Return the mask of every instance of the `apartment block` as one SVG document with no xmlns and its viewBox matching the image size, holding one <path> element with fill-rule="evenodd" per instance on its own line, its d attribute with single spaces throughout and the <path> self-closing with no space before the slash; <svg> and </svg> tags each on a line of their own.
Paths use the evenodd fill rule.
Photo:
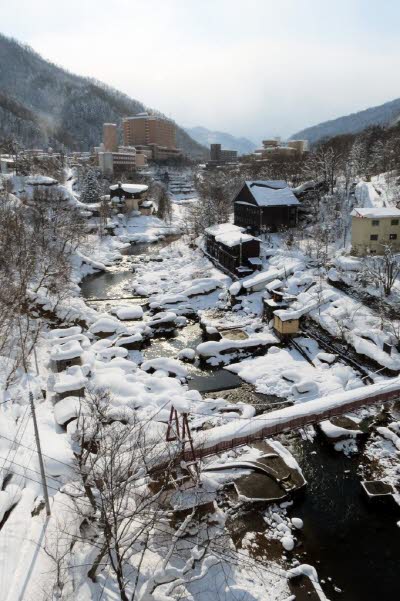
<svg viewBox="0 0 400 601">
<path fill-rule="evenodd" d="M 118 146 L 118 138 L 117 125 L 113 123 L 103 123 L 103 138 L 104 150 L 107 152 L 117 152 Z"/>
<path fill-rule="evenodd" d="M 384 253 L 386 247 L 390 246 L 395 251 L 400 251 L 400 210 L 394 207 L 385 207 L 379 208 L 373 207 L 371 208 L 354 208 L 351 214 L 352 218 L 352 229 L 351 236 L 352 252 L 361 256 L 378 254 L 379 255 Z"/>
</svg>

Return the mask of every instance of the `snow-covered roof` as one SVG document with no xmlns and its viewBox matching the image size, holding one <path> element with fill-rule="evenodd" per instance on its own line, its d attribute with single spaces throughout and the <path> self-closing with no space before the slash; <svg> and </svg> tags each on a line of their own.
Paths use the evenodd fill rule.
<svg viewBox="0 0 400 601">
<path fill-rule="evenodd" d="M 26 184 L 29 185 L 33 186 L 38 185 L 48 185 L 46 186 L 54 185 L 58 184 L 58 181 L 53 178 L 45 176 L 39 175 L 31 175 L 33 176 L 28 176 L 25 181 Z"/>
<path fill-rule="evenodd" d="M 258 257 L 250 257 L 248 260 L 249 263 L 253 265 L 262 265 L 262 260 Z"/>
<path fill-rule="evenodd" d="M 256 181 L 246 181 L 245 184 L 249 190 L 258 206 L 266 207 L 269 206 L 295 206 L 300 204 L 299 201 L 288 186 L 287 183 L 281 180 L 258 180 Z"/>
<path fill-rule="evenodd" d="M 266 285 L 265 287 L 268 292 L 275 290 L 282 287 L 283 286 L 283 282 L 279 279 L 276 278 L 271 282 L 267 284 Z"/>
<path fill-rule="evenodd" d="M 305 191 L 309 189 L 312 189 L 316 187 L 316 182 L 313 180 L 311 180 L 291 189 L 294 194 L 300 194 Z"/>
<path fill-rule="evenodd" d="M 137 193 L 142 192 L 148 190 L 148 186 L 146 185 L 136 184 L 123 183 L 119 184 L 115 184 L 110 186 L 110 190 L 114 191 L 120 188 L 124 191 L 128 193 Z"/>
<path fill-rule="evenodd" d="M 394 207 L 364 207 L 362 208 L 354 208 L 352 212 L 351 211 L 351 216 L 357 217 L 368 218 L 388 218 L 392 217 L 399 218 L 400 216 L 400 210 Z"/>
<path fill-rule="evenodd" d="M 51 355 L 51 359 L 55 361 L 68 360 L 80 357 L 83 352 L 83 350 L 78 340 L 68 340 L 70 341 L 57 345 L 52 348 Z"/>
<path fill-rule="evenodd" d="M 229 232 L 239 232 L 239 233 L 244 231 L 244 228 L 238 226 L 231 223 L 221 223 L 223 224 L 219 224 L 211 226 L 207 228 L 206 227 L 205 233 L 209 235 L 216 236 Z"/>
<path fill-rule="evenodd" d="M 215 237 L 216 242 L 223 244 L 229 247 L 233 247 L 238 245 L 242 243 L 248 242 L 255 239 L 254 237 L 248 234 L 243 233 L 240 231 L 229 231 Z"/>
<path fill-rule="evenodd" d="M 335 296 L 335 291 L 327 289 L 329 290 L 323 290 L 321 294 L 314 297 L 308 294 L 303 305 L 298 300 L 290 309 L 277 309 L 273 314 L 280 318 L 281 321 L 286 321 L 298 319 L 318 307 L 326 303 Z"/>
</svg>

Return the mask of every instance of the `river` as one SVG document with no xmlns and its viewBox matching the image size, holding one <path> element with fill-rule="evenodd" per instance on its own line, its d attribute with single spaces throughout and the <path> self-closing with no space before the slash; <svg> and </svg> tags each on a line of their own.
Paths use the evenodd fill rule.
<svg viewBox="0 0 400 601">
<path fill-rule="evenodd" d="M 347 601 L 388 601 L 400 599 L 400 590 L 398 578 L 400 567 L 400 528 L 395 525 L 400 518 L 398 508 L 377 504 L 371 504 L 365 497 L 360 484 L 360 465 L 363 460 L 362 453 L 348 458 L 343 453 L 337 452 L 319 435 L 311 442 L 303 439 L 296 433 L 281 440 L 288 445 L 301 467 L 308 484 L 303 494 L 296 499 L 289 513 L 304 520 L 304 527 L 299 536 L 301 544 L 292 554 L 302 563 L 310 563 L 316 567 L 324 590 L 329 599 Z M 90 276 L 80 286 L 85 299 L 102 298 L 117 298 L 129 295 L 129 285 L 133 277 L 132 270 L 124 270 Z M 206 370 L 189 365 L 191 376 L 189 387 L 204 393 L 242 387 L 244 400 L 248 401 L 248 387 L 235 375 L 223 369 Z M 175 357 L 180 350 L 187 347 L 194 348 L 201 342 L 201 331 L 197 323 L 189 321 L 188 325 L 170 338 L 154 339 L 148 347 L 142 351 L 144 358 L 151 358 L 160 356 Z M 155 258 L 162 246 L 169 244 L 167 239 L 160 244 L 132 246 L 128 254 Z M 260 522 L 260 516 L 265 507 L 258 507 L 241 515 L 242 528 L 245 521 L 244 530 L 253 531 Z M 297 600 L 315 598 L 303 591 L 294 589 Z M 270 558 L 276 558 L 276 544 Z M 136 299 L 130 302 L 144 302 Z"/>
</svg>

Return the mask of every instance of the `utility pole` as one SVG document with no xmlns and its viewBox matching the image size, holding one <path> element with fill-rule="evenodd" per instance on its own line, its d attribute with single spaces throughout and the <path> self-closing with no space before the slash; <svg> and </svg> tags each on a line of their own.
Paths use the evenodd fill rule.
<svg viewBox="0 0 400 601">
<path fill-rule="evenodd" d="M 44 496 L 47 516 L 51 515 L 50 505 L 49 500 L 46 480 L 43 460 L 41 448 L 38 428 L 37 424 L 35 408 L 34 403 L 33 393 L 29 391 L 29 398 L 34 426 L 34 430 L 37 449 L 39 460 L 40 469 Z"/>
<path fill-rule="evenodd" d="M 39 371 L 37 355 L 35 346 L 33 346 L 33 350 L 35 363 L 36 371 L 38 378 L 39 376 Z"/>
</svg>

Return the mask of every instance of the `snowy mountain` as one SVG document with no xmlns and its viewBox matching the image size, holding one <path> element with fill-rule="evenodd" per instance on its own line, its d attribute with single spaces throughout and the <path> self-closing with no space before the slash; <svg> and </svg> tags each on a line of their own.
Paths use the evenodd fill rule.
<svg viewBox="0 0 400 601">
<path fill-rule="evenodd" d="M 24 145 L 31 147 L 52 145 L 55 149 L 65 145 L 68 149 L 87 150 L 101 142 L 103 122 L 121 123 L 123 117 L 135 114 L 146 109 L 144 104 L 96 80 L 77 76 L 45 60 L 30 48 L 12 39 L 0 34 L 0 55 L 1 59 L 0 80 L 0 139 L 14 134 Z M 207 152 L 182 129 L 177 127 L 177 145 L 192 157 L 207 157 Z"/>
<path fill-rule="evenodd" d="M 248 139 L 243 137 L 239 138 L 232 136 L 231 134 L 218 131 L 212 131 L 198 125 L 197 127 L 185 128 L 185 131 L 195 140 L 200 144 L 208 147 L 214 143 L 220 143 L 223 149 L 230 150 L 237 150 L 239 154 L 248 154 L 253 152 L 257 147 L 255 143 Z"/>
<path fill-rule="evenodd" d="M 400 98 L 399 98 L 384 104 L 321 123 L 311 127 L 306 128 L 292 135 L 290 139 L 307 139 L 312 143 L 322 139 L 331 137 L 342 134 L 357 133 L 370 126 L 377 125 L 391 125 L 396 123 L 400 118 Z"/>
</svg>

